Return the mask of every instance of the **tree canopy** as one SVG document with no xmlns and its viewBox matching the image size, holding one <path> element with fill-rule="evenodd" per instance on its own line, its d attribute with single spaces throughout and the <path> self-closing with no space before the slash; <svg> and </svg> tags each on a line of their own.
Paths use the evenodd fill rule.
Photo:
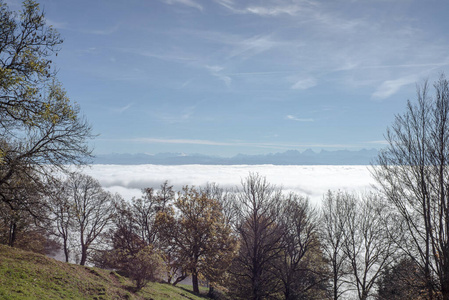
<svg viewBox="0 0 449 300">
<path fill-rule="evenodd" d="M 35 1 L 29 0 L 24 1 L 22 11 L 18 13 L 10 11 L 4 1 L 0 0 L 0 199 L 8 203 L 8 196 L 14 188 L 14 178 L 20 177 L 25 180 L 39 182 L 44 178 L 51 176 L 53 168 L 64 169 L 64 165 L 87 163 L 91 153 L 87 142 L 92 136 L 90 126 L 81 114 L 79 107 L 70 100 L 58 79 L 52 63 L 52 58 L 57 55 L 63 41 L 58 32 L 52 26 L 47 26 L 45 16 Z"/>
</svg>

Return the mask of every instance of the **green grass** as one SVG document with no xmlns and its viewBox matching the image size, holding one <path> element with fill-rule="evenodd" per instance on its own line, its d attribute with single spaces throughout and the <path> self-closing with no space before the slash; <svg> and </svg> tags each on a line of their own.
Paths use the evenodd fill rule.
<svg viewBox="0 0 449 300">
<path fill-rule="evenodd" d="M 86 267 L 60 262 L 42 255 L 24 251 L 0 245 L 0 299 L 97 299 L 147 299 L 160 300 L 164 299 L 185 300 L 202 300 L 210 298 L 193 294 L 191 286 L 174 287 L 168 284 L 150 283 L 138 293 L 132 293 L 133 284 L 130 280 L 113 272 L 96 268 Z"/>
</svg>

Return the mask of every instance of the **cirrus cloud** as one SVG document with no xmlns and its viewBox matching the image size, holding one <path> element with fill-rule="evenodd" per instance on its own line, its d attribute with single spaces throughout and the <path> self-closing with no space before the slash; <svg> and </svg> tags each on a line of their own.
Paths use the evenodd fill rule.
<svg viewBox="0 0 449 300">
<path fill-rule="evenodd" d="M 287 114 L 286 119 L 300 122 L 314 122 L 314 119 L 312 118 L 299 118 L 292 115 L 288 115 Z"/>
</svg>

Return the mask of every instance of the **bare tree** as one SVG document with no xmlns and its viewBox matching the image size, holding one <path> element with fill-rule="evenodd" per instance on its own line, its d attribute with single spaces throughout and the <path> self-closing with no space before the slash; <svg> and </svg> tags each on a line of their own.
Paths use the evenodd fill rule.
<svg viewBox="0 0 449 300">
<path fill-rule="evenodd" d="M 350 279 L 349 283 L 355 286 L 359 300 L 364 300 L 373 294 L 376 282 L 382 271 L 393 261 L 394 246 L 388 238 L 387 207 L 380 197 L 372 193 L 363 195 L 361 199 L 352 195 L 347 194 L 344 198 L 345 236 L 343 244 L 343 250 L 350 266 Z"/>
<path fill-rule="evenodd" d="M 230 271 L 234 281 L 232 285 L 234 296 L 243 299 L 252 299 L 256 300 L 268 298 L 278 292 L 280 287 L 280 283 L 273 269 L 276 261 L 282 249 L 281 243 L 282 237 L 282 226 L 277 222 L 280 210 L 281 190 L 276 188 L 268 183 L 266 179 L 256 174 L 250 174 L 246 179 L 242 181 L 242 188 L 238 192 L 238 202 L 240 206 L 237 229 L 240 241 L 240 247 L 239 252 L 232 265 Z"/>
<path fill-rule="evenodd" d="M 429 86 L 427 82 L 417 89 L 417 103 L 408 102 L 405 113 L 396 116 L 394 123 L 387 131 L 386 136 L 388 146 L 379 156 L 376 163 L 372 168 L 373 174 L 386 197 L 395 209 L 400 222 L 398 228 L 403 234 L 401 239 L 397 241 L 398 246 L 413 259 L 415 259 L 424 274 L 426 280 L 427 298 L 432 299 L 440 294 L 443 299 L 449 299 L 449 138 L 449 93 L 448 82 L 442 74 L 434 84 L 435 96 L 431 97 L 429 91 Z"/>
<path fill-rule="evenodd" d="M 332 292 L 330 299 L 340 299 L 343 295 L 355 292 L 358 298 L 362 300 L 367 299 L 374 294 L 375 285 L 380 275 L 393 260 L 396 248 L 391 240 L 392 225 L 390 212 L 384 200 L 378 195 L 371 193 L 357 195 L 346 192 L 333 192 L 329 191 L 324 198 L 322 213 L 322 224 L 321 239 L 326 257 L 330 268 Z"/>
<path fill-rule="evenodd" d="M 282 205 L 279 216 L 279 223 L 282 227 L 282 238 L 281 242 L 282 248 L 277 262 L 275 266 L 276 272 L 282 283 L 282 291 L 284 295 L 284 299 L 322 299 L 326 292 L 327 270 L 321 251 L 321 246 L 319 242 L 318 228 L 319 220 L 317 212 L 309 203 L 308 199 L 291 193 L 282 199 Z"/>
<path fill-rule="evenodd" d="M 59 181 L 54 181 L 52 185 L 48 194 L 48 204 L 50 212 L 51 212 L 50 217 L 53 223 L 48 230 L 53 235 L 62 240 L 62 244 L 65 260 L 67 262 L 69 262 L 70 254 L 70 236 L 73 225 L 74 219 L 73 212 L 73 206 L 70 200 L 67 189 L 64 188 L 64 184 Z"/>
<path fill-rule="evenodd" d="M 348 290 L 344 287 L 345 283 L 344 277 L 349 273 L 347 257 L 344 251 L 346 224 L 344 198 L 349 196 L 342 192 L 333 192 L 329 191 L 324 197 L 321 214 L 321 239 L 324 253 L 329 265 L 331 277 L 330 279 L 332 291 L 331 299 L 338 300 Z"/>
<path fill-rule="evenodd" d="M 80 261 L 80 265 L 84 265 L 88 259 L 89 251 L 95 242 L 107 228 L 111 221 L 114 214 L 114 195 L 104 191 L 98 181 L 89 176 L 78 173 L 72 173 L 68 179 L 65 185 L 73 212 L 73 217 L 74 231 L 78 237 L 79 241 L 81 256 Z"/>
<path fill-rule="evenodd" d="M 165 237 L 161 237 L 161 224 L 157 224 L 157 218 L 159 214 L 171 214 L 175 197 L 175 192 L 172 187 L 166 180 L 158 190 L 151 188 L 146 188 L 142 190 L 142 197 L 138 198 L 133 198 L 130 205 L 126 209 L 129 221 L 125 222 L 131 224 L 125 229 L 128 233 L 127 236 L 137 235 L 141 243 L 146 246 L 155 247 L 161 251 L 161 256 L 165 264 L 167 282 L 176 284 L 187 277 L 187 272 L 183 272 L 181 263 L 176 256 L 176 252 L 179 250 L 176 244 L 167 241 Z M 115 225 L 119 228 L 123 227 L 120 223 Z M 169 228 L 174 235 L 174 228 Z M 122 219 L 119 216 L 118 220 Z"/>
<path fill-rule="evenodd" d="M 237 214 L 237 207 L 236 192 L 231 189 L 226 189 L 221 187 L 216 183 L 207 183 L 204 187 L 200 187 L 200 191 L 205 194 L 209 198 L 214 199 L 218 201 L 221 207 L 221 210 L 226 221 L 227 225 L 235 226 Z"/>
<path fill-rule="evenodd" d="M 157 214 L 164 211 L 168 205 L 174 201 L 175 193 L 173 190 L 173 186 L 168 185 L 166 180 L 161 186 L 160 190 L 156 191 L 152 188 L 146 188 L 142 190 L 143 194 L 142 198 L 132 198 L 132 210 L 136 224 L 139 229 L 142 240 L 148 245 L 154 245 L 157 241 L 157 231 L 155 227 L 155 223 Z"/>
</svg>

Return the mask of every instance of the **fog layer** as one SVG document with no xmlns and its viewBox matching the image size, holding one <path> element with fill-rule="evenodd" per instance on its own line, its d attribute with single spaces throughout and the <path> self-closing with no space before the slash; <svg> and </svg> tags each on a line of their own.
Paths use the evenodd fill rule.
<svg viewBox="0 0 449 300">
<path fill-rule="evenodd" d="M 191 185 L 200 186 L 214 182 L 225 188 L 232 188 L 240 186 L 241 180 L 246 177 L 252 172 L 265 176 L 270 183 L 282 187 L 285 192 L 293 191 L 310 198 L 313 203 L 319 203 L 327 190 L 343 190 L 359 192 L 373 189 L 374 181 L 370 174 L 369 166 L 286 166 L 264 165 L 232 165 L 228 166 L 216 165 L 179 165 L 175 166 L 153 165 L 93 165 L 83 171 L 98 180 L 106 190 L 119 193 L 127 200 L 141 195 L 141 189 L 149 187 L 157 188 L 166 180 L 178 190 L 184 185 Z"/>
</svg>

